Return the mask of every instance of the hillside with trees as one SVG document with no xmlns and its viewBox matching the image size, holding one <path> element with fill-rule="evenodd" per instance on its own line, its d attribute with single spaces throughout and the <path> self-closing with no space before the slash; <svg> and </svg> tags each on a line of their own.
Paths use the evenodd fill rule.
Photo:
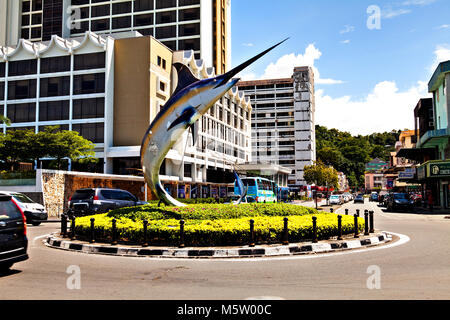
<svg viewBox="0 0 450 320">
<path fill-rule="evenodd" d="M 376 133 L 366 136 L 359 135 L 354 137 L 350 133 L 340 131 L 336 129 L 329 129 L 325 127 L 316 125 L 316 141 L 317 159 L 327 165 L 331 165 L 337 170 L 343 172 L 347 177 L 351 187 L 364 186 L 364 178 L 365 164 L 375 158 L 379 158 L 389 162 L 390 152 L 395 151 L 395 143 L 398 141 L 401 130 L 382 133 Z"/>
</svg>

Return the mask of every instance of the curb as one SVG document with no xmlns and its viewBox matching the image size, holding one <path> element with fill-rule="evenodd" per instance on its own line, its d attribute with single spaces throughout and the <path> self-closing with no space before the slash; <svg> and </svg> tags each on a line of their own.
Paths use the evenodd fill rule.
<svg viewBox="0 0 450 320">
<path fill-rule="evenodd" d="M 42 242 L 49 247 L 65 250 L 93 254 L 101 254 L 121 256 L 164 258 L 237 258 L 262 257 L 289 256 L 304 254 L 313 254 L 335 252 L 379 245 L 392 241 L 392 236 L 386 232 L 380 232 L 380 233 L 368 238 L 326 243 L 309 243 L 291 244 L 283 246 L 269 247 L 244 247 L 224 249 L 220 249 L 206 248 L 202 249 L 154 248 L 124 247 L 107 245 L 85 244 L 68 240 L 64 240 L 51 235 Z"/>
</svg>

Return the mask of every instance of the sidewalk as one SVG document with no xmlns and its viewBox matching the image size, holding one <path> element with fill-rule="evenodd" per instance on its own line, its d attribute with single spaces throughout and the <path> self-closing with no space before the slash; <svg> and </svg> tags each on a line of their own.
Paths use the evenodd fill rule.
<svg viewBox="0 0 450 320">
<path fill-rule="evenodd" d="M 440 207 L 436 207 L 432 209 L 428 208 L 420 207 L 415 207 L 415 213 L 423 214 L 427 214 L 431 215 L 435 214 L 436 215 L 443 215 L 447 214 L 450 215 L 450 209 L 444 209 Z"/>
</svg>

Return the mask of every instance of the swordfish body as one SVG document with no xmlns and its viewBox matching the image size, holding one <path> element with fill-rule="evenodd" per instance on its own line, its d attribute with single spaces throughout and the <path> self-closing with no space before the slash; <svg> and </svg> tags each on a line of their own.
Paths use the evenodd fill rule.
<svg viewBox="0 0 450 320">
<path fill-rule="evenodd" d="M 178 77 L 178 84 L 173 94 L 155 118 L 149 127 L 143 139 L 141 147 L 141 163 L 146 181 L 151 190 L 158 196 L 161 201 L 168 205 L 186 206 L 172 197 L 165 190 L 160 182 L 159 173 L 161 165 L 169 151 L 189 127 L 193 128 L 196 122 L 228 91 L 240 80 L 231 78 L 255 61 L 288 39 L 286 39 L 230 71 L 222 75 L 212 78 L 201 80 L 197 79 L 191 72 L 188 67 L 180 63 L 174 64 Z M 194 142 L 196 138 L 195 135 L 196 130 L 192 130 Z"/>
</svg>

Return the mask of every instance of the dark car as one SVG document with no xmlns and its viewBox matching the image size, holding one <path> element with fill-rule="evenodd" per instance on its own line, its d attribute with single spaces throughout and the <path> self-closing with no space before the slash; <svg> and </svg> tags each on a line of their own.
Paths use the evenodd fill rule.
<svg viewBox="0 0 450 320">
<path fill-rule="evenodd" d="M 387 194 L 383 197 L 382 206 L 387 207 L 389 199 L 392 195 L 393 194 Z"/>
<path fill-rule="evenodd" d="M 410 198 L 410 196 L 406 193 L 393 193 L 389 198 L 389 199 L 387 203 L 387 211 L 405 210 L 410 211 L 414 211 L 414 203 Z"/>
<path fill-rule="evenodd" d="M 354 202 L 355 203 L 359 203 L 357 202 L 361 203 L 364 203 L 364 196 L 361 194 L 359 194 L 355 197 Z"/>
<path fill-rule="evenodd" d="M 369 198 L 369 200 L 370 202 L 375 201 L 375 202 L 378 201 L 378 194 L 376 193 L 372 193 Z"/>
<path fill-rule="evenodd" d="M 88 188 L 84 189 L 80 189 L 75 192 L 69 200 L 69 205 L 68 216 L 81 216 L 105 213 L 111 210 L 119 208 L 136 206 L 146 204 L 140 201 L 132 194 L 126 190 L 102 188 Z"/>
<path fill-rule="evenodd" d="M 20 208 L 9 195 L 0 195 L 0 272 L 3 272 L 9 269 L 14 263 L 28 259 L 27 250 L 28 242 L 26 234 L 26 219 L 24 214 Z"/>
</svg>

